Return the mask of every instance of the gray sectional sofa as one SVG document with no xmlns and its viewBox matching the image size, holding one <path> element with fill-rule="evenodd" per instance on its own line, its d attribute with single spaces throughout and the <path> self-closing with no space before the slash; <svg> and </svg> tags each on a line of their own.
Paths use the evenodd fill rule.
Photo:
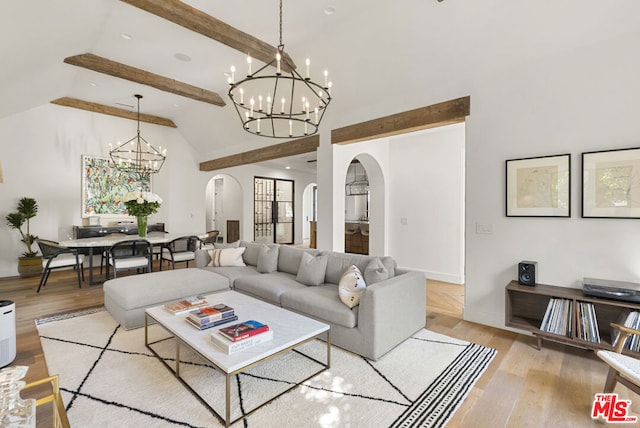
<svg viewBox="0 0 640 428">
<path fill-rule="evenodd" d="M 349 254 L 241 241 L 238 245 L 245 248 L 242 258 L 246 266 L 211 267 L 210 252 L 202 250 L 196 252 L 195 267 L 226 277 L 232 289 L 329 324 L 331 328 L 331 343 L 370 359 L 376 360 L 416 332 L 424 327 L 426 322 L 426 281 L 423 273 L 398 269 L 392 257 L 379 257 Z M 339 297 L 338 284 L 343 273 L 352 265 L 356 265 L 363 274 L 367 286 L 360 299 L 359 305 L 350 309 Z M 320 256 L 303 267 L 303 253 Z M 306 257 L 304 261 L 308 262 L 312 258 Z"/>
</svg>

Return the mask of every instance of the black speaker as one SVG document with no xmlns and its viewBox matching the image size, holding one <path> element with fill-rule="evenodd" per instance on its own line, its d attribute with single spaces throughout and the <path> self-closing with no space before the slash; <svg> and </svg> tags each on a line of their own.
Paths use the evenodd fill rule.
<svg viewBox="0 0 640 428">
<path fill-rule="evenodd" d="M 537 282 L 537 262 L 531 261 L 521 261 L 518 265 L 518 280 L 519 284 L 524 285 L 531 286 L 535 286 Z"/>
</svg>

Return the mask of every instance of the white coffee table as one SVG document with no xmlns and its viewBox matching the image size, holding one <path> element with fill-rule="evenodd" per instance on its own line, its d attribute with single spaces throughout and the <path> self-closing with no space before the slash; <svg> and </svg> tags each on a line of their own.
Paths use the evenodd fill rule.
<svg viewBox="0 0 640 428">
<path fill-rule="evenodd" d="M 223 326 L 199 331 L 187 323 L 184 319 L 186 315 L 172 315 L 161 306 L 145 309 L 145 345 L 206 407 L 227 426 L 246 417 L 272 400 L 263 403 L 238 418 L 231 420 L 230 397 L 232 377 L 262 362 L 285 353 L 325 333 L 327 349 L 326 362 L 319 361 L 309 356 L 304 356 L 324 366 L 319 370 L 278 395 L 279 396 L 287 392 L 330 367 L 330 326 L 326 324 L 234 291 L 225 291 L 206 296 L 210 304 L 223 303 L 234 308 L 240 322 L 252 319 L 267 324 L 274 333 L 274 339 L 245 350 L 229 355 L 215 347 L 209 335 Z M 180 376 L 180 348 L 181 344 L 190 348 L 208 361 L 226 376 L 225 407 L 225 417 L 219 414 Z M 175 368 L 170 365 L 150 346 L 160 341 L 149 342 L 149 319 L 154 321 L 176 338 L 176 361 Z"/>
</svg>

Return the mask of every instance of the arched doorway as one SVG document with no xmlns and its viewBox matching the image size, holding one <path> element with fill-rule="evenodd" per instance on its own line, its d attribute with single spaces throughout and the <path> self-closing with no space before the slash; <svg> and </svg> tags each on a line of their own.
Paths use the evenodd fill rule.
<svg viewBox="0 0 640 428">
<path fill-rule="evenodd" d="M 243 217 L 242 188 L 240 184 L 236 178 L 227 174 L 218 174 L 210 179 L 206 187 L 205 202 L 206 200 L 206 230 L 218 230 L 223 241 L 227 242 L 228 235 L 227 228 L 227 224 L 238 224 Z"/>
<path fill-rule="evenodd" d="M 360 153 L 345 159 L 347 163 L 343 183 L 344 193 L 344 223 L 345 251 L 356 253 L 376 255 L 384 255 L 386 243 L 385 218 L 385 182 L 382 169 L 377 159 L 369 153 Z"/>
</svg>

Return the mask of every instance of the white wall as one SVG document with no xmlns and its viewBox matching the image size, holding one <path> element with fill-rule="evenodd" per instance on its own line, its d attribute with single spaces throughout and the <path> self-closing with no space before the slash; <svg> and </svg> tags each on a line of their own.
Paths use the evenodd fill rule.
<svg viewBox="0 0 640 428">
<path fill-rule="evenodd" d="M 18 232 L 7 227 L 3 217 L 14 210 L 18 200 L 26 195 L 35 198 L 39 206 L 39 213 L 31 222 L 31 233 L 43 238 L 58 240 L 68 239 L 72 234 L 72 225 L 82 225 L 81 210 L 81 158 L 83 154 L 98 156 L 108 156 L 108 144 L 131 138 L 135 135 L 137 124 L 133 121 L 47 104 L 0 120 L 0 158 L 3 168 L 4 183 L 0 184 L 0 213 L 2 217 L 0 228 L 0 277 L 17 275 L 17 258 L 24 250 Z M 163 197 L 164 203 L 157 213 L 150 217 L 151 222 L 165 222 L 168 230 L 178 232 L 196 232 L 204 230 L 204 203 L 203 190 L 206 183 L 205 176 L 198 171 L 198 164 L 190 146 L 186 143 L 177 130 L 143 123 L 140 128 L 142 136 L 156 146 L 168 147 L 168 157 L 160 173 L 153 177 L 153 191 Z"/>
<path fill-rule="evenodd" d="M 516 277 L 516 264 L 522 260 L 538 261 L 540 283 L 579 287 L 584 277 L 640 282 L 640 228 L 636 219 L 581 219 L 581 152 L 640 146 L 640 122 L 638 118 L 637 100 L 640 93 L 640 56 L 631 54 L 640 43 L 640 34 L 634 33 L 543 58 L 521 66 L 506 69 L 477 81 L 471 94 L 472 113 L 467 120 L 467 180 L 466 241 L 467 249 L 465 319 L 500 327 L 504 326 L 504 286 Z M 571 218 L 505 218 L 505 160 L 509 159 L 557 154 L 572 153 Z M 493 225 L 494 233 L 490 235 L 475 234 L 475 223 Z"/>
<path fill-rule="evenodd" d="M 465 142 L 464 123 L 404 135 L 392 138 L 389 147 L 390 160 L 389 209 L 389 252 L 402 267 L 424 271 L 428 278 L 455 283 L 464 283 L 464 146 Z"/>
</svg>

